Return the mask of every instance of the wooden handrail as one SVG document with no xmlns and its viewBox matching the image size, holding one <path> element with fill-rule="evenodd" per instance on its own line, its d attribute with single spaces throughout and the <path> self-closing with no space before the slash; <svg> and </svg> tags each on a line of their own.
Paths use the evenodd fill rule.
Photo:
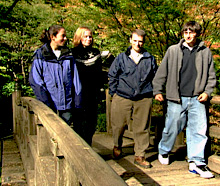
<svg viewBox="0 0 220 186">
<path fill-rule="evenodd" d="M 19 147 L 26 172 L 27 181 L 31 184 L 32 181 L 36 185 L 75 185 L 114 186 L 127 185 L 124 181 L 89 145 L 76 133 L 59 117 L 49 108 L 41 102 L 33 98 L 27 97 L 18 97 L 16 91 L 13 96 L 13 105 L 14 133 Z"/>
<path fill-rule="evenodd" d="M 210 101 L 211 104 L 220 104 L 220 96 L 218 95 L 215 96 L 214 95 Z"/>
</svg>

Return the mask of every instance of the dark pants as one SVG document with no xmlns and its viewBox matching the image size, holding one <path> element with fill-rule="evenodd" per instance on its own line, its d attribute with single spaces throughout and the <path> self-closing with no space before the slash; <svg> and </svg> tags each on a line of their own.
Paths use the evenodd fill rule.
<svg viewBox="0 0 220 186">
<path fill-rule="evenodd" d="M 76 133 L 78 133 L 90 146 L 92 143 L 92 138 L 96 130 L 97 120 L 97 109 L 98 105 L 96 101 L 89 101 L 91 102 L 87 102 L 87 103 L 83 108 L 77 109 L 74 110 L 74 114 L 73 118 L 74 118 L 73 124 L 73 128 Z"/>
</svg>

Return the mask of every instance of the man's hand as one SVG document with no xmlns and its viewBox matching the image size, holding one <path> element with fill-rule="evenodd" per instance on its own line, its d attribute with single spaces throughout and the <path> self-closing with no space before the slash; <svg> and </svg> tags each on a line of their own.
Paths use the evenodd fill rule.
<svg viewBox="0 0 220 186">
<path fill-rule="evenodd" d="M 199 95 L 197 99 L 201 102 L 204 102 L 208 100 L 208 94 L 207 93 L 203 93 Z"/>
<path fill-rule="evenodd" d="M 159 101 L 161 101 L 159 102 L 164 101 L 163 95 L 162 94 L 158 94 L 156 95 L 155 96 L 155 100 Z"/>
</svg>

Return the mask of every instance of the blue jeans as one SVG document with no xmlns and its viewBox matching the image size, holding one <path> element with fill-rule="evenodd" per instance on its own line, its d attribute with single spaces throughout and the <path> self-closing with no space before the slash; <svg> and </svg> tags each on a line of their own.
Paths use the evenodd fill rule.
<svg viewBox="0 0 220 186">
<path fill-rule="evenodd" d="M 166 116 L 165 127 L 162 134 L 162 138 L 159 144 L 159 154 L 168 154 L 172 149 L 174 145 L 177 136 L 183 129 L 186 125 L 187 152 L 188 161 L 194 161 L 198 165 L 205 165 L 204 152 L 207 139 L 206 133 L 207 129 L 207 125 L 206 106 L 204 103 L 200 103 L 197 99 L 197 95 L 196 97 L 181 97 L 181 103 L 171 102 L 173 101 L 168 101 L 167 114 Z"/>
</svg>

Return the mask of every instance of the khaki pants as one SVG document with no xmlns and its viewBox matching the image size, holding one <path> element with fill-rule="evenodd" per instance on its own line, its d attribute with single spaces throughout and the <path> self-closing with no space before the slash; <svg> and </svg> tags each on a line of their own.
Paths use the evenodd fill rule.
<svg viewBox="0 0 220 186">
<path fill-rule="evenodd" d="M 150 134 L 151 116 L 152 102 L 152 98 L 144 98 L 140 100 L 135 101 L 129 100 L 131 99 L 126 99 L 115 94 L 114 95 L 112 100 L 111 111 L 111 122 L 113 134 L 114 144 L 114 146 L 121 147 L 122 145 L 122 139 L 126 125 L 130 123 L 131 117 L 133 120 L 132 124 L 134 143 L 135 143 L 134 148 L 135 156 L 144 156 L 146 151 L 149 146 Z"/>
</svg>

